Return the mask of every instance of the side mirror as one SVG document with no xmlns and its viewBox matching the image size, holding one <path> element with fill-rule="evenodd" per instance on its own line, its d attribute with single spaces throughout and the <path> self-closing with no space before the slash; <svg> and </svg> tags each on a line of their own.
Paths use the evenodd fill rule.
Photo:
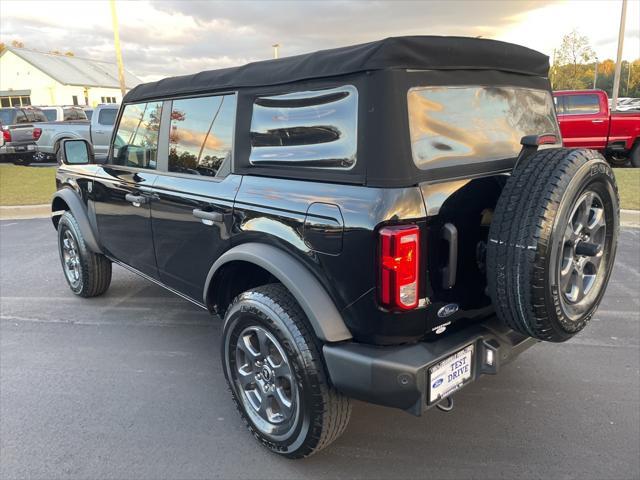
<svg viewBox="0 0 640 480">
<path fill-rule="evenodd" d="M 58 163 L 68 165 L 84 165 L 94 163 L 94 155 L 92 145 L 87 140 L 81 139 L 67 139 L 62 141 L 58 153 Z"/>
</svg>

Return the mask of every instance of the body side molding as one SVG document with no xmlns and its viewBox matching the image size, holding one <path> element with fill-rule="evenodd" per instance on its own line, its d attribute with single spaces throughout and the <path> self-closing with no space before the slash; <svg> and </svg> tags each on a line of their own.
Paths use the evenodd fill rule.
<svg viewBox="0 0 640 480">
<path fill-rule="evenodd" d="M 221 256 L 214 264 L 208 273 L 203 296 L 205 305 L 211 305 L 209 289 L 217 271 L 225 264 L 235 261 L 242 261 L 254 264 L 268 271 L 282 283 L 294 296 L 307 316 L 317 336 L 321 339 L 328 342 L 336 342 L 352 339 L 351 335 L 334 303 L 318 280 L 299 262 L 289 255 L 271 245 L 256 243 L 245 243 L 232 248 Z"/>
</svg>

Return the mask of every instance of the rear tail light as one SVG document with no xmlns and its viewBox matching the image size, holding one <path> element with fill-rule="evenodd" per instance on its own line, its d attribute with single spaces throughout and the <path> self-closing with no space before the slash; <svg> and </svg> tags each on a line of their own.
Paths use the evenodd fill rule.
<svg viewBox="0 0 640 480">
<path fill-rule="evenodd" d="M 11 142 L 12 138 L 11 137 L 11 132 L 7 129 L 3 129 L 2 134 L 3 132 L 3 138 L 5 142 Z"/>
<path fill-rule="evenodd" d="M 40 128 L 34 128 L 32 134 L 34 140 L 38 140 L 40 137 L 42 133 L 42 129 Z"/>
<path fill-rule="evenodd" d="M 410 310 L 418 306 L 419 300 L 419 267 L 420 229 L 414 225 L 404 225 L 402 226 L 384 227 L 379 231 L 380 241 L 380 301 L 383 306 L 390 309 Z"/>
</svg>

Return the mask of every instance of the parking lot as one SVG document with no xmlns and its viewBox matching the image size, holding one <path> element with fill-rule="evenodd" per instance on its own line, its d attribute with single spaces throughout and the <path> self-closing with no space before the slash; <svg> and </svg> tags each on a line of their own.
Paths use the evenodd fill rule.
<svg viewBox="0 0 640 480">
<path fill-rule="evenodd" d="M 433 409 L 420 419 L 398 411 L 355 402 L 350 426 L 343 437 L 328 449 L 305 461 L 288 461 L 267 452 L 247 432 L 233 406 L 224 381 L 219 359 L 220 321 L 187 302 L 115 266 L 112 287 L 104 297 L 88 300 L 74 297 L 65 284 L 57 254 L 55 233 L 48 219 L 0 221 L 0 448 L 0 478 L 325 478 L 636 478 L 640 477 L 640 302 L 637 291 L 640 280 L 640 229 L 626 229 L 621 232 L 617 264 L 604 301 L 589 328 L 566 344 L 541 344 L 528 351 L 496 377 L 486 377 L 455 395 L 456 409 L 448 415 Z"/>
</svg>

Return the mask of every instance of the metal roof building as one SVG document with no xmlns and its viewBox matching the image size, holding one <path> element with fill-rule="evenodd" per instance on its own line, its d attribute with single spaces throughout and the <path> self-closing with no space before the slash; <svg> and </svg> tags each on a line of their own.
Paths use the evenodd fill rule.
<svg viewBox="0 0 640 480">
<path fill-rule="evenodd" d="M 119 102 L 122 98 L 119 86 L 118 72 L 116 63 L 93 60 L 78 57 L 39 52 L 11 47 L 7 47 L 0 56 L 0 100 L 3 106 L 30 104 L 65 104 L 94 105 L 98 103 Z M 130 72 L 125 71 L 125 81 L 127 89 L 135 87 L 142 81 Z"/>
</svg>

